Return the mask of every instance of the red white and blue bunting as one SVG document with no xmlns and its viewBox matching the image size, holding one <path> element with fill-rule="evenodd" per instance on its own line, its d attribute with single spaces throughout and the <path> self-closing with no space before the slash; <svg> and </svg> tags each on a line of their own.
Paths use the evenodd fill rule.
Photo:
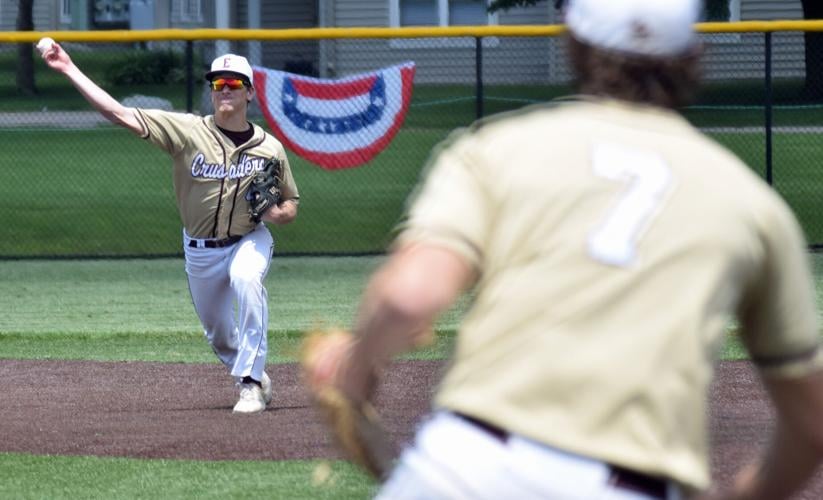
<svg viewBox="0 0 823 500">
<path fill-rule="evenodd" d="M 255 66 L 254 70 L 254 84 L 261 109 L 274 135 L 288 148 L 300 156 L 328 170 L 356 167 L 369 161 L 389 144 L 403 123 L 411 99 L 415 66 L 412 61 L 402 64 L 340 79 L 318 79 Z"/>
</svg>

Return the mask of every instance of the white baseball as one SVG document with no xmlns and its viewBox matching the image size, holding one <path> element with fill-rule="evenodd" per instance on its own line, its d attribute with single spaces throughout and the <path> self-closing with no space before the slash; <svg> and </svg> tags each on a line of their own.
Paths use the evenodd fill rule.
<svg viewBox="0 0 823 500">
<path fill-rule="evenodd" d="M 46 53 L 50 49 L 51 49 L 55 42 L 52 38 L 48 37 L 43 37 L 45 38 L 40 39 L 36 46 L 39 51 L 41 55 Z"/>
</svg>

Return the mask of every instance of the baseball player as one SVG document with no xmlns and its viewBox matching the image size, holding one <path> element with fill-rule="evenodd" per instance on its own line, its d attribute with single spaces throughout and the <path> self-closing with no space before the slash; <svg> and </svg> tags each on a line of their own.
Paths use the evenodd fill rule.
<svg viewBox="0 0 823 500">
<path fill-rule="evenodd" d="M 238 383 L 241 395 L 232 411 L 243 414 L 260 413 L 272 399 L 271 381 L 266 373 L 268 307 L 266 290 L 263 283 L 269 267 L 274 245 L 273 237 L 264 222 L 279 225 L 291 223 L 297 215 L 299 196 L 283 146 L 273 137 L 247 120 L 247 109 L 255 94 L 252 69 L 244 57 L 228 53 L 216 58 L 205 76 L 210 86 L 214 115 L 206 117 L 158 110 L 124 107 L 81 72 L 58 43 L 43 51 L 43 58 L 50 67 L 66 76 L 92 106 L 110 121 L 129 130 L 167 152 L 173 160 L 173 177 L 177 203 L 183 226 L 183 247 L 189 287 L 194 307 L 210 346 Z M 247 194 L 253 177 L 272 157 L 282 162 L 281 202 L 270 207 L 256 222 L 250 215 L 251 206 Z"/>
<path fill-rule="evenodd" d="M 539 105 L 491 119 L 453 137 L 435 153 L 387 262 L 372 276 L 353 326 L 353 339 L 327 351 L 308 375 L 312 384 L 331 383 L 355 402 L 370 400 L 375 382 L 397 354 L 407 351 L 463 291 L 473 287 L 473 302 L 457 334 L 455 352 L 434 399 L 434 408 L 380 490 L 380 499 L 677 499 L 703 493 L 705 499 L 783 499 L 803 486 L 823 458 L 823 366 L 812 282 L 801 228 L 787 205 L 739 159 L 703 135 L 674 111 L 698 82 L 699 43 L 692 27 L 698 18 L 700 0 L 570 0 L 566 12 L 569 55 L 584 95 L 552 105 Z M 777 409 L 772 441 L 759 462 L 742 472 L 726 492 L 710 489 L 706 395 L 729 316 L 738 318 L 741 336 Z"/>
</svg>

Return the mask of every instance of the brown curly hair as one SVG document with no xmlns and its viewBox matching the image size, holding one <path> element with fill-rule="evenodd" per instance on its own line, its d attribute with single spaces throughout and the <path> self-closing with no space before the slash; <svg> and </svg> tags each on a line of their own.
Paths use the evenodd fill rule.
<svg viewBox="0 0 823 500">
<path fill-rule="evenodd" d="M 600 49 L 579 40 L 570 34 L 567 38 L 569 58 L 577 78 L 577 90 L 584 94 L 609 97 L 627 101 L 650 104 L 674 109 L 687 105 L 692 99 L 697 90 L 701 75 L 699 62 L 702 51 L 699 46 L 681 55 L 666 58 L 642 56 Z"/>
</svg>

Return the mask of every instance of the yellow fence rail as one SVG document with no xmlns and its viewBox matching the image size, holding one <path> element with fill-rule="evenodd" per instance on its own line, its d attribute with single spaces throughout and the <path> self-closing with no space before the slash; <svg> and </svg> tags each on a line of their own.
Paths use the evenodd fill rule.
<svg viewBox="0 0 823 500">
<path fill-rule="evenodd" d="M 374 38 L 480 37 L 501 36 L 557 36 L 565 32 L 565 25 L 531 25 L 527 26 L 462 26 L 440 27 L 403 27 L 397 28 L 377 27 L 321 28 L 291 29 L 173 29 L 139 30 L 69 31 L 12 31 L 0 32 L 0 43 L 17 43 L 36 42 L 41 38 L 47 36 L 59 41 L 76 42 L 111 42 L 177 40 L 185 41 L 206 40 L 253 40 L 258 41 Z M 753 21 L 697 23 L 696 28 L 699 33 L 737 33 L 801 31 L 806 32 L 823 32 L 823 20 L 779 20 L 775 21 Z"/>
</svg>

